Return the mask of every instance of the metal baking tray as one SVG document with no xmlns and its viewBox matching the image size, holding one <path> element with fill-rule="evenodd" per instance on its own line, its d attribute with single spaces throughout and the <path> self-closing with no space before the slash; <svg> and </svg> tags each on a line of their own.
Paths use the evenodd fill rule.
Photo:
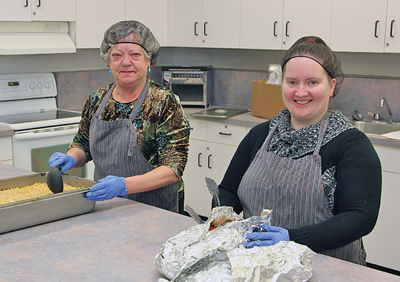
<svg viewBox="0 0 400 282">
<path fill-rule="evenodd" d="M 0 205 L 0 234 L 25 228 L 62 219 L 91 212 L 95 206 L 95 202 L 90 200 L 85 197 L 86 192 L 88 192 L 90 187 L 96 183 L 92 181 L 67 174 L 62 174 L 64 183 L 77 187 L 85 187 L 78 189 L 64 192 L 15 202 L 6 204 Z M 47 177 L 47 173 L 39 173 L 30 175 L 0 180 L 0 191 L 7 188 L 22 187 L 36 183 L 46 182 Z"/>
</svg>

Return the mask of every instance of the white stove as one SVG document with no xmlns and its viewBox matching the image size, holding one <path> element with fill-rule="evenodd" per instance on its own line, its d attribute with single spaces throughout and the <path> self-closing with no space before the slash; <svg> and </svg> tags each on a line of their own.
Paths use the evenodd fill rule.
<svg viewBox="0 0 400 282">
<path fill-rule="evenodd" d="M 13 141 L 13 165 L 25 169 L 37 172 L 49 171 L 48 159 L 53 152 L 66 152 L 67 149 L 78 129 L 81 116 L 80 112 L 58 109 L 56 100 L 57 96 L 57 87 L 54 74 L 50 73 L 37 73 L 31 74 L 0 75 L 0 123 L 3 128 L 9 128 L 14 130 Z M 87 177 L 86 168 L 79 169 L 71 169 L 71 174 Z"/>
<path fill-rule="evenodd" d="M 28 129 L 56 126 L 71 124 L 78 124 L 81 117 L 81 113 L 73 111 L 59 110 L 56 103 L 57 91 L 55 76 L 51 73 L 42 73 L 40 74 L 28 74 L 6 75 L 0 75 L 0 123 L 7 125 L 16 131 Z"/>
</svg>

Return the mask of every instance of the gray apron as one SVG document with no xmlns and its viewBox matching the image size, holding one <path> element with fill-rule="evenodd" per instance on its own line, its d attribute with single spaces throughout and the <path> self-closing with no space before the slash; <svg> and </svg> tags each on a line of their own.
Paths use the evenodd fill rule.
<svg viewBox="0 0 400 282">
<path fill-rule="evenodd" d="M 115 121 L 105 121 L 100 119 L 100 115 L 104 110 L 107 102 L 111 96 L 116 84 L 111 88 L 104 98 L 95 114 L 91 120 L 89 134 L 89 144 L 95 167 L 94 177 L 96 181 L 109 175 L 113 175 L 121 177 L 127 177 L 144 174 L 156 168 L 146 160 L 142 154 L 137 142 L 137 133 L 134 124 L 134 119 L 137 115 L 148 93 L 149 86 L 149 82 L 147 79 L 146 84 L 133 108 L 129 118 Z M 127 198 L 178 213 L 178 182 L 167 186 L 150 191 L 138 193 L 128 194 Z"/>
<path fill-rule="evenodd" d="M 238 195 L 242 205 L 245 218 L 255 215 L 260 215 L 263 209 L 272 209 L 271 220 L 271 225 L 281 227 L 288 229 L 295 229 L 303 226 L 316 224 L 325 221 L 334 216 L 329 209 L 324 196 L 322 183 L 321 160 L 319 153 L 323 137 L 329 123 L 329 117 L 327 113 L 322 122 L 318 142 L 313 154 L 296 159 L 279 157 L 275 153 L 267 151 L 269 141 L 279 125 L 279 121 L 268 135 L 243 177 L 238 190 Z M 359 239 L 345 246 L 321 252 L 327 255 L 356 263 L 365 265 L 365 252 L 362 245 L 362 240 Z"/>
</svg>

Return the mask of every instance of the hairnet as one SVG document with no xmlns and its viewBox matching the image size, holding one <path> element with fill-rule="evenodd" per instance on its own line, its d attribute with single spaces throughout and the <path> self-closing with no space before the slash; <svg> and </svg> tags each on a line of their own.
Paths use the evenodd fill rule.
<svg viewBox="0 0 400 282">
<path fill-rule="evenodd" d="M 281 66 L 283 74 L 286 63 L 291 59 L 297 57 L 306 57 L 311 59 L 315 61 L 322 66 L 330 77 L 336 79 L 336 86 L 333 95 L 334 97 L 338 93 L 344 78 L 342 68 L 339 60 L 328 45 L 320 38 L 315 36 L 307 36 L 299 39 L 290 47 L 283 58 Z"/>
<path fill-rule="evenodd" d="M 141 23 L 137 21 L 132 20 L 130 21 L 123 21 L 116 23 L 109 28 L 104 34 L 103 41 L 100 48 L 100 55 L 107 63 L 109 59 L 109 51 L 111 47 L 116 45 L 121 38 L 125 37 L 133 32 L 135 43 L 141 46 L 145 51 L 146 57 L 151 60 L 151 65 L 155 65 L 158 55 L 160 46 L 158 42 L 152 33 L 150 29 Z"/>
</svg>

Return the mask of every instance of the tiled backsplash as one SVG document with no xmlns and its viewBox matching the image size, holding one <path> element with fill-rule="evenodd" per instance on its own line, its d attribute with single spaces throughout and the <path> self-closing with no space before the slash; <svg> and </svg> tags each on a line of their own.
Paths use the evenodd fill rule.
<svg viewBox="0 0 400 282">
<path fill-rule="evenodd" d="M 392 111 L 394 120 L 400 122 L 400 79 L 346 77 L 337 96 L 331 100 L 330 108 L 341 110 L 346 116 L 351 117 L 354 110 L 359 110 L 363 115 L 364 119 L 371 119 L 367 112 L 380 114 L 381 119 L 388 120 L 388 115 L 386 109 L 380 107 L 380 99 L 385 96 Z M 252 81 L 257 80 L 268 79 L 268 72 L 256 71 L 213 69 L 213 91 L 211 104 L 216 105 L 230 107 L 251 108 L 252 94 Z M 55 73 L 58 86 L 58 107 L 66 109 L 81 110 L 86 100 L 90 93 L 99 88 L 108 84 L 114 80 L 107 70 L 101 71 L 93 71 L 65 72 Z M 154 67 L 151 73 L 151 78 L 161 83 L 161 67 Z"/>
</svg>

